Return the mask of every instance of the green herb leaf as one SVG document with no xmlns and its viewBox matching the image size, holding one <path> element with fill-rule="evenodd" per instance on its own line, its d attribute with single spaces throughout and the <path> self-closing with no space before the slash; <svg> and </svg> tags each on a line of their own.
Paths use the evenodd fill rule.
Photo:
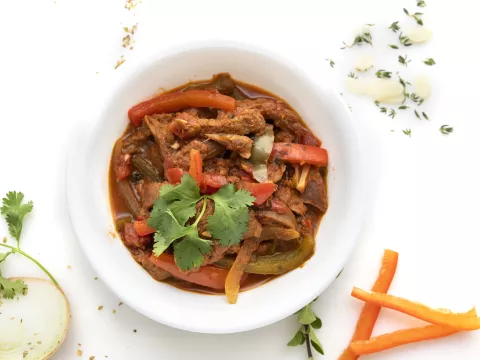
<svg viewBox="0 0 480 360">
<path fill-rule="evenodd" d="M 390 118 L 391 116 L 393 120 L 394 119 L 396 115 L 396 111 L 392 108 L 391 108 L 389 113 L 388 115 Z"/>
<path fill-rule="evenodd" d="M 454 131 L 454 128 L 448 125 L 442 125 L 440 128 L 440 132 L 445 135 L 448 135 Z"/>
<path fill-rule="evenodd" d="M 418 7 L 422 7 L 422 8 L 426 6 L 426 5 L 425 1 L 421 0 L 417 0 L 417 5 Z"/>
<path fill-rule="evenodd" d="M 324 60 L 328 61 L 331 67 L 334 68 L 335 62 L 331 59 L 326 59 Z"/>
<path fill-rule="evenodd" d="M 204 260 L 204 255 L 205 255 L 211 252 L 212 242 L 209 240 L 203 239 L 199 237 L 198 232 L 195 225 L 195 227 L 189 227 L 189 230 L 182 241 L 175 243 L 174 248 L 175 261 L 179 268 L 185 271 L 198 267 L 200 267 Z"/>
<path fill-rule="evenodd" d="M 357 79 L 358 78 L 355 74 L 354 72 L 350 72 L 348 75 L 349 78 L 352 78 Z"/>
<path fill-rule="evenodd" d="M 321 354 L 324 355 L 324 351 L 322 345 L 316 335 L 313 328 L 310 325 L 309 330 L 309 332 L 311 343 L 315 350 Z"/>
<path fill-rule="evenodd" d="M 179 223 L 170 210 L 168 210 L 162 213 L 152 213 L 152 217 L 150 217 L 148 224 L 153 227 L 157 229 L 157 230 L 154 236 L 154 255 L 158 256 L 164 252 L 170 245 L 174 241 L 186 235 L 190 231 L 190 227 L 185 227 L 179 224 Z"/>
<path fill-rule="evenodd" d="M 354 39 L 353 43 L 350 45 L 348 45 L 344 42 L 343 41 L 344 47 L 340 48 L 342 49 L 351 48 L 355 46 L 360 46 L 364 44 L 369 44 L 372 46 L 373 46 L 372 42 L 372 38 L 370 32 L 367 31 L 362 34 L 356 36 Z"/>
<path fill-rule="evenodd" d="M 387 114 L 387 110 L 389 110 L 385 107 L 381 107 L 380 110 L 381 113 L 383 113 Z"/>
<path fill-rule="evenodd" d="M 429 66 L 432 66 L 436 64 L 436 63 L 433 58 L 428 58 L 422 62 L 425 62 L 423 63 Z"/>
<path fill-rule="evenodd" d="M 26 291 L 28 287 L 24 283 L 22 280 L 19 280 L 11 281 L 6 278 L 5 278 L 0 275 L 0 293 L 3 293 L 3 297 L 8 299 L 12 299 L 15 295 L 24 294 L 25 294 Z"/>
<path fill-rule="evenodd" d="M 396 22 L 393 22 L 389 28 L 390 29 L 394 32 L 396 33 L 396 32 L 400 30 L 400 27 L 398 25 L 398 21 L 394 21 Z"/>
<path fill-rule="evenodd" d="M 429 120 L 429 119 L 426 113 L 424 112 L 422 112 L 422 116 L 427 120 Z"/>
<path fill-rule="evenodd" d="M 288 342 L 287 346 L 292 347 L 303 345 L 305 342 L 305 335 L 303 331 L 302 330 L 298 330 L 294 337 Z"/>
<path fill-rule="evenodd" d="M 391 74 L 393 73 L 383 70 L 383 69 L 376 71 L 376 76 L 379 78 L 391 78 Z"/>
<path fill-rule="evenodd" d="M 399 49 L 398 46 L 394 45 L 388 45 L 390 48 L 395 49 Z"/>
<path fill-rule="evenodd" d="M 215 211 L 213 215 L 209 216 L 207 226 L 208 230 L 214 238 L 218 239 L 221 245 L 230 246 L 237 244 L 241 241 L 243 233 L 247 230 L 249 218 L 248 207 L 252 205 L 255 198 L 248 192 L 242 189 L 236 192 L 232 184 L 225 185 L 216 193 L 208 198 L 215 201 Z"/>
<path fill-rule="evenodd" d="M 316 317 L 315 321 L 311 323 L 311 326 L 315 329 L 320 329 L 322 327 L 322 323 L 321 319 L 316 316 Z"/>
<path fill-rule="evenodd" d="M 421 118 L 418 112 L 416 111 L 418 110 L 414 110 L 414 112 L 417 118 L 421 120 Z"/>
<path fill-rule="evenodd" d="M 400 110 L 405 110 L 409 108 L 410 107 L 406 105 L 402 105 L 397 108 Z"/>
<path fill-rule="evenodd" d="M 401 131 L 404 133 L 404 134 L 410 137 L 411 137 L 411 133 L 412 133 L 411 129 L 407 129 L 409 128 L 406 129 Z"/>
<path fill-rule="evenodd" d="M 316 316 L 313 312 L 310 306 L 310 304 L 308 304 L 300 311 L 298 321 L 302 324 L 307 325 L 311 324 L 315 321 L 317 317 Z"/>
<path fill-rule="evenodd" d="M 405 66 L 408 66 L 408 63 L 412 61 L 410 60 L 408 60 L 408 55 L 403 56 L 399 55 L 398 58 L 399 63 L 400 63 Z"/>
<path fill-rule="evenodd" d="M 32 211 L 34 202 L 30 201 L 25 204 L 23 202 L 24 196 L 25 195 L 21 192 L 12 191 L 7 193 L 5 198 L 2 199 L 3 205 L 0 209 L 0 213 L 5 216 L 6 221 L 8 225 L 8 230 L 12 237 L 19 241 L 23 226 L 23 220 L 26 214 Z"/>
<path fill-rule="evenodd" d="M 399 38 L 400 43 L 403 45 L 407 47 L 412 45 L 411 40 L 410 41 L 409 37 L 401 35 L 404 33 L 400 33 Z"/>
</svg>

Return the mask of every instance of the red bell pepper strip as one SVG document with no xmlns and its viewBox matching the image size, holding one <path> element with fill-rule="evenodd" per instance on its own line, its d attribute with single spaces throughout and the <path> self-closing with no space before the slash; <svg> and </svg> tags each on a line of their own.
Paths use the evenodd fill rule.
<svg viewBox="0 0 480 360">
<path fill-rule="evenodd" d="M 191 149 L 190 154 L 190 163 L 189 174 L 196 180 L 198 185 L 202 190 L 203 184 L 203 173 L 202 166 L 203 168 L 203 163 L 201 155 L 199 151 L 195 149 Z"/>
<path fill-rule="evenodd" d="M 273 183 L 261 183 L 243 182 L 240 183 L 240 187 L 250 192 L 256 199 L 254 202 L 254 205 L 260 205 L 264 203 L 277 189 L 277 185 Z"/>
<path fill-rule="evenodd" d="M 152 254 L 150 260 L 153 264 L 170 273 L 175 277 L 183 280 L 203 286 L 220 290 L 224 290 L 225 286 L 225 280 L 229 270 L 207 265 L 200 268 L 198 271 L 185 273 L 179 269 L 175 263 L 174 256 L 169 254 L 164 253 L 157 257 Z"/>
<path fill-rule="evenodd" d="M 196 107 L 210 107 L 228 111 L 234 111 L 236 107 L 236 100 L 233 98 L 216 92 L 203 90 L 190 90 L 183 92 L 178 92 L 161 95 L 140 103 L 132 107 L 128 112 L 129 119 L 131 120 L 134 125 L 139 126 L 145 116 L 157 113 L 163 113 L 176 112 L 185 108 Z"/>
<path fill-rule="evenodd" d="M 147 223 L 147 221 L 145 220 L 138 220 L 133 222 L 133 225 L 136 232 L 139 236 L 145 236 L 151 234 L 155 232 L 155 229 L 150 227 Z"/>
<path fill-rule="evenodd" d="M 166 177 L 170 184 L 178 184 L 181 182 L 181 178 L 182 178 L 184 174 L 184 170 L 183 170 L 179 168 L 171 168 L 166 171 Z"/>
<path fill-rule="evenodd" d="M 320 167 L 328 166 L 328 154 L 326 150 L 322 148 L 314 146 L 300 144 L 290 143 L 274 143 L 271 155 L 271 158 L 278 158 L 287 162 L 293 163 L 304 164 L 309 164 Z"/>
</svg>

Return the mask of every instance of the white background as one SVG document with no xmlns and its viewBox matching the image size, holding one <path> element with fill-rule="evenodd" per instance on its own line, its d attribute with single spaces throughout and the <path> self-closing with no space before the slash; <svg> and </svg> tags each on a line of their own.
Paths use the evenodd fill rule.
<svg viewBox="0 0 480 360">
<path fill-rule="evenodd" d="M 122 67 L 114 71 L 113 66 L 122 54 L 127 59 L 141 58 L 175 44 L 204 39 L 232 39 L 267 47 L 294 60 L 315 80 L 343 92 L 343 81 L 359 51 L 340 50 L 342 40 L 350 41 L 361 24 L 373 23 L 374 49 L 359 50 L 374 52 L 377 69 L 400 70 L 406 79 L 428 73 L 433 85 L 433 95 L 423 106 L 431 121 L 418 121 L 410 110 L 392 119 L 380 113 L 370 100 L 343 94 L 364 131 L 370 181 L 377 194 L 371 204 L 365 204 L 366 221 L 358 247 L 343 273 L 313 307 L 325 324 L 318 333 L 326 352 L 324 359 L 336 359 L 349 340 L 362 304 L 349 296 L 353 284 L 368 289 L 375 279 L 384 247 L 400 252 L 399 268 L 390 292 L 436 306 L 463 310 L 474 304 L 480 306 L 479 215 L 480 197 L 478 83 L 478 5 L 473 1 L 427 1 L 425 24 L 434 31 L 434 39 L 428 45 L 392 50 L 385 45 L 397 42 L 396 35 L 386 29 L 396 19 L 406 28 L 414 23 L 403 14 L 402 7 L 417 11 L 414 0 L 390 1 L 372 0 L 300 1 L 162 1 L 146 0 L 131 13 L 123 8 L 124 1 L 74 0 L 0 0 L 0 144 L 1 160 L 0 193 L 18 189 L 35 202 L 35 209 L 26 222 L 23 237 L 23 248 L 41 260 L 58 279 L 72 305 L 72 324 L 65 343 L 54 360 L 78 359 L 77 349 L 83 350 L 83 359 L 92 356 L 113 360 L 196 359 L 306 359 L 305 349 L 285 347 L 297 327 L 294 316 L 259 330 L 234 335 L 218 336 L 187 333 L 160 325 L 132 311 L 125 305 L 118 307 L 119 300 L 96 276 L 80 249 L 71 228 L 65 200 L 65 166 L 68 146 L 78 127 L 89 123 L 102 96 L 101 89 L 110 76 L 122 76 Z M 467 333 L 436 341 L 407 346 L 364 359 L 478 359 L 480 355 L 480 333 Z M 384 309 L 373 334 L 416 325 L 421 322 Z M 34 266 L 18 257 L 10 257 L 1 270 L 8 275 L 43 275 Z M 130 26 L 137 22 L 138 26 L 134 51 L 121 49 L 122 26 Z M 412 60 L 408 69 L 401 68 L 395 59 L 406 52 Z M 452 135 L 444 136 L 438 130 L 443 123 L 456 127 Z M 428 68 L 420 61 L 432 56 L 438 65 Z M 337 65 L 332 69 L 324 58 L 332 58 Z M 406 128 L 413 130 L 411 139 L 401 132 Z M 7 235 L 3 220 L 0 225 L 0 236 Z"/>
</svg>

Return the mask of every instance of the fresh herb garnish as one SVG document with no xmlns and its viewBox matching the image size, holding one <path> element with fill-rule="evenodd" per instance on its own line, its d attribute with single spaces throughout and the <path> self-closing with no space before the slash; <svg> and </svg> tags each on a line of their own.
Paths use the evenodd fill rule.
<svg viewBox="0 0 480 360">
<path fill-rule="evenodd" d="M 445 135 L 448 135 L 454 131 L 454 128 L 448 125 L 442 125 L 439 130 L 440 130 L 441 133 Z"/>
<path fill-rule="evenodd" d="M 422 7 L 422 8 L 426 6 L 426 5 L 425 1 L 421 0 L 417 0 L 417 5 L 418 7 Z"/>
<path fill-rule="evenodd" d="M 223 246 L 229 246 L 237 244 L 241 241 L 243 233 L 247 230 L 249 217 L 248 206 L 252 205 L 255 199 L 251 194 L 243 189 L 235 191 L 233 184 L 223 186 L 218 192 L 212 195 L 200 195 L 200 190 L 195 180 L 190 175 L 185 174 L 179 185 L 164 185 L 160 190 L 160 196 L 155 203 L 148 221 L 148 225 L 156 229 L 153 252 L 157 256 L 163 253 L 169 246 L 173 244 L 175 260 L 181 270 L 190 270 L 200 266 L 203 262 L 205 255 L 211 252 L 212 246 L 211 240 L 201 238 L 198 232 L 198 225 L 205 212 L 208 201 L 213 201 L 215 208 L 214 214 L 208 217 L 207 228 L 211 235 Z M 186 221 L 195 216 L 197 203 L 203 201 L 201 212 L 192 224 L 185 226 Z"/>
<path fill-rule="evenodd" d="M 399 63 L 400 63 L 405 66 L 407 67 L 409 62 L 411 62 L 411 60 L 408 60 L 408 55 L 403 56 L 399 55 L 398 58 Z"/>
<path fill-rule="evenodd" d="M 428 58 L 422 62 L 425 62 L 423 63 L 429 66 L 432 66 L 436 64 L 436 63 L 433 58 Z"/>
<path fill-rule="evenodd" d="M 376 71 L 376 76 L 379 78 L 391 78 L 391 74 L 393 73 L 383 70 L 383 69 Z"/>
<path fill-rule="evenodd" d="M 403 35 L 403 33 L 400 33 L 399 36 L 399 40 L 401 44 L 407 47 L 412 45 L 411 41 L 409 37 Z"/>
<path fill-rule="evenodd" d="M 413 14 L 410 14 L 408 10 L 404 8 L 403 9 L 406 15 L 414 19 L 417 23 L 419 25 L 423 26 L 423 19 L 422 21 L 421 17 L 423 14 L 424 13 L 417 12 Z"/>
<path fill-rule="evenodd" d="M 422 116 L 427 120 L 429 120 L 429 119 L 426 113 L 424 112 L 422 112 Z"/>
<path fill-rule="evenodd" d="M 405 110 L 409 108 L 410 107 L 406 105 L 402 105 L 397 108 L 400 110 Z"/>
<path fill-rule="evenodd" d="M 340 49 L 352 48 L 355 46 L 360 46 L 364 44 L 369 44 L 372 46 L 373 46 L 372 42 L 372 38 L 370 33 L 369 31 L 365 31 L 365 32 L 355 37 L 354 40 L 351 45 L 347 45 L 344 41 L 343 43 L 344 45 L 345 46 Z"/>
<path fill-rule="evenodd" d="M 333 68 L 334 68 L 335 62 L 331 59 L 325 59 L 328 63 L 329 61 L 329 65 Z"/>
<path fill-rule="evenodd" d="M 419 104 L 417 105 L 421 105 L 424 101 L 424 99 L 423 99 L 414 93 L 411 93 L 410 96 L 410 98 L 413 102 Z"/>
<path fill-rule="evenodd" d="M 396 22 L 393 22 L 389 28 L 390 29 L 395 33 L 400 30 L 400 27 L 398 25 L 398 21 L 394 21 Z"/>
<path fill-rule="evenodd" d="M 385 107 L 380 107 L 380 112 L 386 114 L 387 114 L 387 110 L 389 110 Z"/>
<path fill-rule="evenodd" d="M 388 45 L 390 48 L 395 49 L 399 49 L 397 45 Z"/>
<path fill-rule="evenodd" d="M 312 304 L 316 299 L 311 303 L 310 303 L 303 308 L 297 312 L 298 316 L 298 321 L 301 325 L 293 338 L 289 341 L 287 345 L 291 347 L 299 346 L 305 344 L 306 344 L 308 359 L 313 359 L 313 354 L 312 347 L 320 354 L 324 355 L 323 348 L 319 340 L 316 335 L 314 330 L 322 328 L 322 322 L 320 318 L 314 313 L 311 307 Z"/>
<path fill-rule="evenodd" d="M 354 72 L 350 72 L 348 75 L 349 78 L 352 78 L 357 79 L 358 78 L 355 74 Z"/>
<path fill-rule="evenodd" d="M 418 110 L 414 110 L 414 112 L 417 118 L 421 120 L 421 118 L 418 112 L 416 111 Z"/>
<path fill-rule="evenodd" d="M 393 120 L 394 119 L 396 115 L 396 111 L 392 108 L 391 108 L 389 113 L 388 115 L 390 118 L 391 116 Z"/>
<path fill-rule="evenodd" d="M 406 129 L 401 131 L 404 133 L 404 134 L 410 137 L 411 137 L 411 133 L 412 133 L 411 129 L 407 129 L 409 128 Z"/>
<path fill-rule="evenodd" d="M 0 209 L 0 213 L 4 216 L 8 225 L 9 232 L 12 237 L 16 239 L 17 243 L 16 247 L 6 244 L 7 241 L 5 237 L 0 245 L 0 246 L 8 249 L 8 253 L 0 253 L 0 263 L 4 262 L 8 256 L 14 253 L 20 254 L 32 261 L 46 273 L 55 285 L 59 285 L 46 268 L 42 266 L 39 262 L 28 254 L 21 250 L 20 245 L 20 239 L 23 227 L 23 222 L 24 218 L 33 208 L 33 204 L 31 201 L 24 203 L 24 194 L 20 192 L 12 192 L 8 192 L 2 200 L 3 205 Z M 6 298 L 12 298 L 16 295 L 25 293 L 27 286 L 20 280 L 11 281 L 3 277 L 0 272 L 0 293 Z"/>
</svg>

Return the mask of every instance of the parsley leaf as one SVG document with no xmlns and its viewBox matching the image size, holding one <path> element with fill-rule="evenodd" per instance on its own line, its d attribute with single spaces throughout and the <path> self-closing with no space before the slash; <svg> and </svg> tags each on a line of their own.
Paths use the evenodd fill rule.
<svg viewBox="0 0 480 360">
<path fill-rule="evenodd" d="M 3 297 L 8 299 L 12 299 L 15 295 L 21 294 L 25 294 L 27 287 L 22 280 L 19 280 L 11 281 L 6 278 L 2 277 L 0 273 L 0 293 L 4 292 L 3 293 Z"/>
<path fill-rule="evenodd" d="M 32 211 L 34 202 L 30 201 L 25 204 L 22 204 L 25 195 L 21 192 L 12 191 L 7 193 L 5 198 L 2 199 L 3 205 L 0 209 L 0 213 L 5 216 L 8 226 L 9 233 L 18 241 L 19 241 L 23 226 L 23 220 L 26 214 Z"/>
<path fill-rule="evenodd" d="M 214 238 L 218 239 L 221 245 L 226 246 L 234 245 L 240 242 L 243 234 L 247 230 L 249 218 L 248 206 L 252 205 L 255 198 L 248 192 L 242 189 L 235 192 L 233 184 L 230 184 L 223 187 L 216 193 L 210 197 L 215 203 L 215 211 L 213 215 L 209 216 L 207 226 L 208 230 Z"/>
</svg>

